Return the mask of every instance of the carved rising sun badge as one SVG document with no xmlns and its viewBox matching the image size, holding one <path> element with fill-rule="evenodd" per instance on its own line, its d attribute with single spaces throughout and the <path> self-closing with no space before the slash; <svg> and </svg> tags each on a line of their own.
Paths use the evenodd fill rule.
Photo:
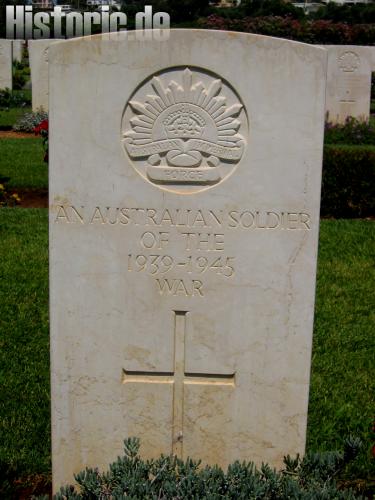
<svg viewBox="0 0 375 500">
<path fill-rule="evenodd" d="M 129 101 L 125 109 L 122 126 L 123 144 L 137 171 L 146 179 L 164 189 L 177 192 L 193 193 L 219 183 L 231 174 L 242 157 L 246 143 L 247 119 L 243 106 L 234 90 L 221 79 L 202 70 L 185 68 L 172 68 L 152 77 L 141 85 Z"/>
</svg>

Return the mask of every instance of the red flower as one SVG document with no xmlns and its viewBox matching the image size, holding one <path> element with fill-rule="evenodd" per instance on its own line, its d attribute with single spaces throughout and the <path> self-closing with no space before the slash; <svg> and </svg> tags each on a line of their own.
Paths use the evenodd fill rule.
<svg viewBox="0 0 375 500">
<path fill-rule="evenodd" d="M 41 131 L 43 130 L 48 131 L 48 119 L 46 119 L 42 121 L 39 125 L 39 127 Z"/>
<path fill-rule="evenodd" d="M 46 119 L 42 121 L 34 128 L 34 131 L 35 135 L 43 135 L 45 132 L 46 136 L 48 132 L 48 119 Z"/>
</svg>

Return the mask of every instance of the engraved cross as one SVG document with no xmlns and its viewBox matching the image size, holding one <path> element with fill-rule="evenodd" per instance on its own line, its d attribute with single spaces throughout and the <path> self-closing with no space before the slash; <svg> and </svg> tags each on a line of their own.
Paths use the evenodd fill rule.
<svg viewBox="0 0 375 500">
<path fill-rule="evenodd" d="M 175 315 L 174 356 L 174 372 L 160 372 L 138 371 L 123 370 L 123 383 L 160 383 L 173 384 L 173 417 L 172 440 L 172 453 L 182 458 L 183 451 L 184 389 L 184 384 L 220 385 L 231 386 L 235 386 L 235 374 L 216 374 L 194 373 L 185 372 L 185 345 L 186 319 L 187 311 L 174 311 Z"/>
</svg>

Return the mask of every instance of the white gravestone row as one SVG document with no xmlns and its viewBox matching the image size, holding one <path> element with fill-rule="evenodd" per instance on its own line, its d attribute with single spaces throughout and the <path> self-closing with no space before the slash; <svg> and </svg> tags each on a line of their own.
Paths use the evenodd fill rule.
<svg viewBox="0 0 375 500">
<path fill-rule="evenodd" d="M 48 87 L 48 52 L 50 45 L 57 42 L 58 40 L 48 39 L 46 40 L 29 40 L 28 42 L 29 62 L 30 66 L 32 90 L 32 110 L 35 111 L 42 109 L 48 112 L 48 98 L 49 94 Z"/>
<path fill-rule="evenodd" d="M 12 89 L 12 41 L 5 39 L 0 39 L 0 90 L 8 88 L 8 89 Z"/>
<path fill-rule="evenodd" d="M 375 47 L 357 46 L 345 46 L 333 45 L 324 47 L 328 52 L 327 84 L 326 97 L 326 116 L 328 121 L 332 123 L 344 123 L 349 116 L 364 121 L 368 121 L 369 117 L 371 92 L 371 74 L 375 69 Z"/>
<path fill-rule="evenodd" d="M 328 52 L 327 86 L 326 93 L 326 119 L 332 123 L 344 123 L 347 118 L 351 116 L 364 121 L 368 120 L 370 107 L 371 85 L 371 74 L 375 69 L 375 47 L 357 46 L 343 46 L 333 45 L 324 47 Z M 34 82 L 32 95 L 34 112 L 41 107 L 48 112 L 48 47 L 57 40 L 38 40 L 29 42 L 30 61 L 32 82 Z M 19 41 L 13 41 L 13 58 L 20 58 L 17 54 L 21 51 Z M 14 43 L 18 43 L 17 48 Z"/>
<path fill-rule="evenodd" d="M 105 467 L 122 452 L 124 437 L 140 436 L 142 453 L 146 458 L 171 453 L 225 466 L 236 459 L 264 461 L 280 467 L 284 455 L 304 452 L 308 399 L 318 235 L 326 68 L 326 51 L 321 48 L 279 39 L 239 33 L 172 30 L 168 41 L 139 43 L 126 38 L 126 34 L 77 39 L 52 46 L 49 50 L 51 128 L 50 207 L 51 329 L 53 461 L 54 488 L 73 480 L 73 474 L 86 466 Z"/>
</svg>

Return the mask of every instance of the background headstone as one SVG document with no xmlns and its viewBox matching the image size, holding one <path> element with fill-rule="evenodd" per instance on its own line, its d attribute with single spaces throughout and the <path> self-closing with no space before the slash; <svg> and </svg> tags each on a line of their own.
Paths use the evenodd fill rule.
<svg viewBox="0 0 375 500">
<path fill-rule="evenodd" d="M 13 40 L 13 61 L 21 62 L 22 61 L 23 49 L 25 43 L 24 40 Z"/>
<path fill-rule="evenodd" d="M 326 104 L 327 120 L 332 123 L 344 123 L 348 117 L 352 117 L 365 121 L 369 119 L 371 91 L 371 72 L 375 70 L 375 47 L 366 46 L 332 45 L 324 46 L 328 51 L 327 87 L 326 96 Z"/>
<path fill-rule="evenodd" d="M 280 467 L 284 454 L 304 453 L 308 398 L 318 235 L 326 68 L 326 51 L 322 48 L 256 35 L 206 31 L 172 30 L 168 41 L 136 41 L 123 34 L 68 41 L 50 48 L 50 232 L 53 473 L 55 489 L 85 466 L 105 467 L 122 452 L 124 437 L 140 436 L 143 456 L 174 453 L 225 466 L 236 459 L 264 461 Z"/>
<path fill-rule="evenodd" d="M 7 88 L 12 89 L 12 41 L 5 39 L 0 39 L 0 89 L 4 89 Z"/>
<path fill-rule="evenodd" d="M 50 45 L 55 43 L 58 41 L 51 39 L 46 40 L 29 40 L 28 44 L 29 60 L 31 77 L 32 91 L 32 110 L 36 111 L 42 107 L 44 111 L 48 111 L 48 52 Z"/>
</svg>

